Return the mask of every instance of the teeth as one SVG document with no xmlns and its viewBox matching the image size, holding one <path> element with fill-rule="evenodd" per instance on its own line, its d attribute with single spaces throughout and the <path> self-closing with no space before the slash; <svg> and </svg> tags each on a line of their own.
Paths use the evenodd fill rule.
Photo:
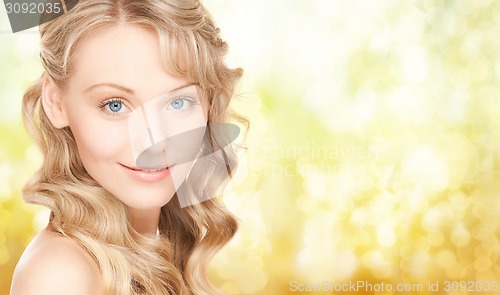
<svg viewBox="0 0 500 295">
<path fill-rule="evenodd" d="M 157 168 L 149 169 L 141 168 L 131 167 L 127 167 L 130 169 L 135 171 L 150 172 L 156 172 L 165 170 L 169 168 L 170 167 Z"/>
<path fill-rule="evenodd" d="M 141 169 L 141 171 L 148 172 L 157 172 L 165 169 L 163 168 L 159 169 Z"/>
</svg>

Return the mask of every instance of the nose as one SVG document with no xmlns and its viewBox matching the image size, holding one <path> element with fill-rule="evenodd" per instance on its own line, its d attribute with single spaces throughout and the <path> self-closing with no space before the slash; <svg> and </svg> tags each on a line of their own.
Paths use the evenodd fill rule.
<svg viewBox="0 0 500 295">
<path fill-rule="evenodd" d="M 161 169 L 172 165 L 174 163 L 169 163 L 167 157 L 166 146 L 165 141 L 161 141 L 151 145 L 150 147 L 145 150 L 137 157 L 136 164 L 139 168 L 148 169 Z"/>
<path fill-rule="evenodd" d="M 169 108 L 170 94 L 168 95 L 155 98 L 145 103 L 141 106 L 132 111 L 128 118 L 128 123 L 130 139 L 134 161 L 138 167 L 146 169 L 163 168 L 177 164 L 181 164 L 195 160 L 204 138 L 207 123 L 203 109 L 200 104 L 187 104 L 186 108 L 180 110 Z"/>
<path fill-rule="evenodd" d="M 200 151 L 203 147 L 203 139 L 205 135 L 206 127 L 204 126 L 189 130 L 173 136 L 168 137 L 158 142 L 153 144 L 138 155 L 136 162 L 137 165 L 142 168 L 161 168 L 175 164 L 181 164 L 195 160 Z"/>
</svg>

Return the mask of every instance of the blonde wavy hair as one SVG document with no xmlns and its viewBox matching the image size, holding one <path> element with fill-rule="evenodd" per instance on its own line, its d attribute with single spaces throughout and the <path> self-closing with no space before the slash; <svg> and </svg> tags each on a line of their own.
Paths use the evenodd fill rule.
<svg viewBox="0 0 500 295">
<path fill-rule="evenodd" d="M 99 185 L 86 171 L 79 157 L 75 140 L 69 127 L 58 129 L 53 127 L 40 104 L 43 76 L 25 91 L 23 99 L 23 118 L 26 126 L 40 147 L 44 157 L 43 165 L 24 186 L 23 195 L 26 202 L 47 206 L 51 211 L 49 225 L 51 229 L 75 241 L 93 257 L 101 271 L 105 294 L 217 294 L 218 290 L 209 281 L 207 275 L 207 264 L 216 252 L 231 239 L 237 229 L 237 221 L 215 198 L 182 209 L 176 196 L 161 209 L 159 228 L 161 235 L 160 239 L 143 236 L 133 229 L 127 218 L 127 207 Z M 70 76 L 78 54 L 78 44 L 99 27 L 119 23 L 131 23 L 151 28 L 157 33 L 165 67 L 173 75 L 197 82 L 209 101 L 208 122 L 226 122 L 233 116 L 241 118 L 227 109 L 243 70 L 228 68 L 223 61 L 227 48 L 211 16 L 198 0 L 145 0 L 139 1 L 109 0 L 81 1 L 71 10 L 62 16 L 40 26 L 41 46 L 40 56 L 45 70 L 44 75 L 48 75 L 62 88 Z M 224 153 L 198 183 L 203 183 L 203 192 L 209 196 L 219 195 L 227 181 L 227 167 L 236 167 L 237 160 L 234 148 L 226 149 Z M 207 139 L 213 144 L 217 142 L 217 132 L 211 132 Z"/>
</svg>

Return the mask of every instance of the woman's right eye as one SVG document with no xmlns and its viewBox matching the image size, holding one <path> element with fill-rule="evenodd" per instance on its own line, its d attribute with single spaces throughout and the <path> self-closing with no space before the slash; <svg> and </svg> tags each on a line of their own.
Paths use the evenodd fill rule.
<svg viewBox="0 0 500 295">
<path fill-rule="evenodd" d="M 114 115 L 127 111 L 128 107 L 125 104 L 121 99 L 113 98 L 114 99 L 104 101 L 98 106 L 102 111 L 110 115 Z"/>
<path fill-rule="evenodd" d="M 107 105 L 109 110 L 112 112 L 118 112 L 122 109 L 123 103 L 118 101 L 112 101 L 114 102 L 109 102 Z"/>
</svg>

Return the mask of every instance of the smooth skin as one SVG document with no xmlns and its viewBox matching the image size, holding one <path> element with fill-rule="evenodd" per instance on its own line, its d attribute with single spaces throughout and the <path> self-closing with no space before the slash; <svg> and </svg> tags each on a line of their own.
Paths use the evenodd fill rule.
<svg viewBox="0 0 500 295">
<path fill-rule="evenodd" d="M 42 90 L 42 105 L 52 124 L 57 128 L 70 127 L 76 139 L 79 154 L 86 169 L 92 177 L 128 207 L 130 221 L 136 230 L 145 235 L 155 235 L 157 228 L 161 207 L 171 199 L 176 191 L 171 178 L 154 183 L 142 183 L 129 177 L 120 164 L 133 165 L 134 161 L 131 150 L 126 121 L 127 114 L 151 99 L 175 89 L 192 84 L 192 81 L 170 75 L 163 66 L 157 34 L 150 30 L 133 24 L 117 24 L 104 27 L 93 33 L 80 45 L 78 60 L 66 87 L 62 90 L 49 77 L 45 77 Z M 60 294 L 85 295 L 95 295 L 102 294 L 101 274 L 95 261 L 73 241 L 49 230 L 45 229 L 37 235 L 25 251 L 15 270 L 11 290 L 11 295 L 56 295 Z M 205 98 L 199 98 L 206 119 L 208 102 Z M 115 104 L 118 97 L 123 103 Z M 186 101 L 185 107 L 190 107 Z"/>
<path fill-rule="evenodd" d="M 47 230 L 43 230 L 35 238 L 26 249 L 16 267 L 11 289 L 11 295 L 29 295 L 33 294 L 46 295 L 65 295 L 70 294 L 79 295 L 102 294 L 102 283 L 99 269 L 91 257 L 73 241 L 60 235 Z"/>
</svg>

